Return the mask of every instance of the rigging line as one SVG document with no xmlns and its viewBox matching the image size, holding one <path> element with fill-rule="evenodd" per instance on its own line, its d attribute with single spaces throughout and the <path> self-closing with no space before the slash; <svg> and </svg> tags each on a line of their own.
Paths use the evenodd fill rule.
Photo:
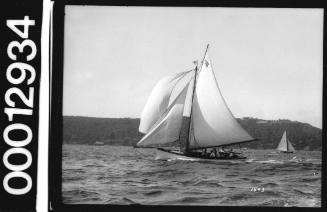
<svg viewBox="0 0 327 212">
<path fill-rule="evenodd" d="M 189 70 L 191 71 L 183 72 L 182 74 L 175 83 L 171 91 L 169 96 L 171 97 L 171 95 L 176 87 L 177 83 L 189 73 L 194 70 Z M 188 84 L 190 80 L 191 82 L 192 77 L 191 79 L 187 82 Z M 174 100 L 178 98 L 178 96 L 174 99 Z M 171 105 L 173 103 L 172 101 Z M 170 105 L 167 106 L 169 107 Z M 169 102 L 167 103 L 169 104 Z"/>
</svg>

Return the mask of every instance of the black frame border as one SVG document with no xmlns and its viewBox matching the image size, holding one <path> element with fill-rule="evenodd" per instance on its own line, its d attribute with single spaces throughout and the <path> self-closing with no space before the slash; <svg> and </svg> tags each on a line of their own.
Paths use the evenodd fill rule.
<svg viewBox="0 0 327 212">
<path fill-rule="evenodd" d="M 150 0 L 146 1 L 132 0 L 54 0 L 53 17 L 53 55 L 51 87 L 50 108 L 49 155 L 49 211 L 92 211 L 125 210 L 174 210 L 178 211 L 183 210 L 198 210 L 215 211 L 219 210 L 228 211 L 235 211 L 250 210 L 254 212 L 263 210 L 267 211 L 289 211 L 290 209 L 296 211 L 302 211 L 311 210 L 320 211 L 327 208 L 327 192 L 326 170 L 327 166 L 326 159 L 327 146 L 326 141 L 326 113 L 325 109 L 326 103 L 326 54 L 323 55 L 323 89 L 322 114 L 323 118 L 322 127 L 322 160 L 321 181 L 322 185 L 321 190 L 321 208 L 301 207 L 271 207 L 249 206 L 156 206 L 132 204 L 133 205 L 115 205 L 81 204 L 64 204 L 62 201 L 62 165 L 63 125 L 62 109 L 63 95 L 63 77 L 64 33 L 64 27 L 65 5 L 72 5 L 109 6 L 143 6 L 168 7 L 172 6 L 177 7 L 238 7 L 245 8 L 249 7 L 254 8 L 315 8 L 324 9 L 323 38 L 323 52 L 326 53 L 327 48 L 326 39 L 326 6 L 322 2 L 313 0 L 309 1 L 299 0 L 260 0 L 223 0 L 219 1 L 207 0 L 198 1 L 194 0 L 171 0 L 167 1 L 159 0 Z"/>
</svg>

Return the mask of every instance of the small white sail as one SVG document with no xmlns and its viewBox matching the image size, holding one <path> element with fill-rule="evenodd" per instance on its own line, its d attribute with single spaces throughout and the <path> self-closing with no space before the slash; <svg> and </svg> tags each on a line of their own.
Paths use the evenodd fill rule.
<svg viewBox="0 0 327 212">
<path fill-rule="evenodd" d="M 139 130 L 140 132 L 145 133 L 149 132 L 149 131 L 157 121 L 167 109 L 170 101 L 170 97 L 173 90 L 176 84 L 187 72 L 183 72 L 176 74 L 167 76 L 162 79 L 156 84 L 151 93 L 143 110 L 140 121 Z"/>
<path fill-rule="evenodd" d="M 289 140 L 287 140 L 288 142 L 288 151 L 291 152 L 295 152 L 295 150 L 293 146 Z"/>
<path fill-rule="evenodd" d="M 166 111 L 155 125 L 151 129 L 137 144 L 138 147 L 146 147 L 169 143 L 173 142 L 178 140 L 182 123 L 182 117 L 184 105 L 185 100 L 189 85 L 188 82 L 181 92 L 174 101 L 169 107 L 168 111 Z"/>
<path fill-rule="evenodd" d="M 228 108 L 221 94 L 216 81 L 208 54 L 206 54 L 201 68 L 196 80 L 196 86 L 192 109 L 192 126 L 189 143 L 190 145 L 190 149 L 212 147 L 227 144 L 231 144 L 245 141 L 254 140 L 240 125 L 236 120 Z"/>
<path fill-rule="evenodd" d="M 287 144 L 286 131 L 284 131 L 283 135 L 277 148 L 278 151 L 287 151 Z"/>
<path fill-rule="evenodd" d="M 293 146 L 289 140 L 287 138 L 287 134 L 285 130 L 283 134 L 283 135 L 279 144 L 277 148 L 277 150 L 285 152 L 294 152 L 295 150 Z"/>
</svg>

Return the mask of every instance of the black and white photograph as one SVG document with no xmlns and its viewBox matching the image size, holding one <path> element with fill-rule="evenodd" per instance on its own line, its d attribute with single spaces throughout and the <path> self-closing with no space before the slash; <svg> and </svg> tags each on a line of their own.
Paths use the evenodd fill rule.
<svg viewBox="0 0 327 212">
<path fill-rule="evenodd" d="M 62 142 L 62 161 L 62 182 L 61 186 L 62 202 L 66 204 L 129 205 L 133 204 L 148 205 L 252 206 L 283 207 L 321 207 L 322 171 L 323 51 L 324 9 L 315 8 L 194 7 L 65 5 L 64 10 L 63 45 Z"/>
</svg>

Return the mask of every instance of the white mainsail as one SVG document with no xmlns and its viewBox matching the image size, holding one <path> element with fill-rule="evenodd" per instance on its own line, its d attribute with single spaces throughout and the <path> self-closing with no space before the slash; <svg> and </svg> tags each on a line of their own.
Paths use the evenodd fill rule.
<svg viewBox="0 0 327 212">
<path fill-rule="evenodd" d="M 151 128 L 167 109 L 168 107 L 172 91 L 174 88 L 176 84 L 187 72 L 184 72 L 180 73 L 167 76 L 162 79 L 156 84 L 151 93 L 143 110 L 140 121 L 139 131 L 143 133 L 148 133 Z"/>
<path fill-rule="evenodd" d="M 283 135 L 277 148 L 277 150 L 282 151 L 287 151 L 287 142 L 286 138 L 287 140 L 286 135 L 286 131 L 284 131 Z"/>
<path fill-rule="evenodd" d="M 295 150 L 291 143 L 290 142 L 287 138 L 287 135 L 285 130 L 283 134 L 283 135 L 277 148 L 278 151 L 289 152 L 294 152 Z"/>
<path fill-rule="evenodd" d="M 150 130 L 137 144 L 138 147 L 145 147 L 169 143 L 179 140 L 180 129 L 182 124 L 182 118 L 185 99 L 187 95 L 189 88 L 189 84 L 188 82 L 181 92 L 171 104 L 169 107 L 159 120 L 154 125 Z"/>
<path fill-rule="evenodd" d="M 240 142 L 254 140 L 240 125 L 236 120 L 228 108 L 221 94 L 213 72 L 210 60 L 208 54 L 206 54 L 201 68 L 197 78 L 192 110 L 192 127 L 189 145 L 190 149 L 202 148 L 218 146 L 227 144 L 238 143 Z"/>
</svg>

